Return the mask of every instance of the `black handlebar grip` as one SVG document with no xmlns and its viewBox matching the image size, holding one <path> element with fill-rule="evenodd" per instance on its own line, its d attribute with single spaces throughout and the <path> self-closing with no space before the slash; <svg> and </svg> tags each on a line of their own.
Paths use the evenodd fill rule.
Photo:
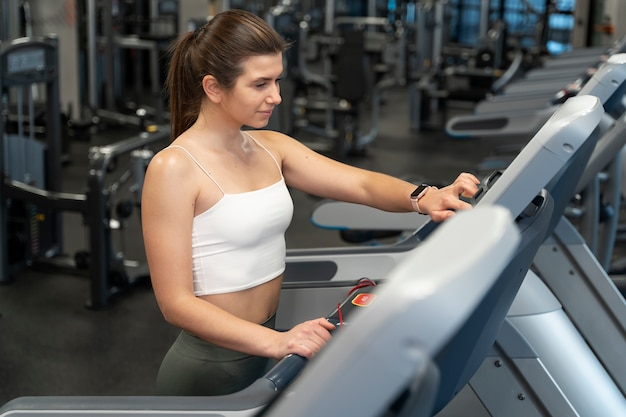
<svg viewBox="0 0 626 417">
<path fill-rule="evenodd" d="M 305 366 L 307 362 L 307 359 L 297 354 L 289 354 L 282 359 L 273 367 L 268 372 L 265 376 L 265 378 L 271 381 L 274 385 L 277 391 L 281 391 L 285 388 L 295 379 Z"/>
</svg>

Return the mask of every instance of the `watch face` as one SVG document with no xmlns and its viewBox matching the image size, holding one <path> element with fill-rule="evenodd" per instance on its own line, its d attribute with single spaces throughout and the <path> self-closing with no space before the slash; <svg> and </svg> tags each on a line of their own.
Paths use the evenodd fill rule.
<svg viewBox="0 0 626 417">
<path fill-rule="evenodd" d="M 416 188 L 411 194 L 411 198 L 418 199 L 425 193 L 429 186 L 430 185 L 424 184 L 422 184 Z"/>
</svg>

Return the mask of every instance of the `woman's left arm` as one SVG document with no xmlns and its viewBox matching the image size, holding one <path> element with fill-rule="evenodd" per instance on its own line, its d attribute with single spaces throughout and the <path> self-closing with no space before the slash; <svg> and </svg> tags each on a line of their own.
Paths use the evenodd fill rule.
<svg viewBox="0 0 626 417">
<path fill-rule="evenodd" d="M 283 174 L 288 185 L 305 192 L 324 198 L 366 205 L 389 212 L 407 212 L 414 211 L 410 198 L 417 185 L 386 174 L 375 172 L 344 164 L 315 152 L 296 140 L 275 131 L 263 134 L 269 139 L 270 146 L 281 156 Z M 477 190 L 478 179 L 473 174 L 461 173 L 451 185 L 438 189 L 430 188 L 419 201 L 420 212 L 429 215 L 435 221 L 442 221 L 454 214 L 455 211 L 471 208 L 471 205 L 459 199 L 460 195 L 471 197 Z"/>
</svg>

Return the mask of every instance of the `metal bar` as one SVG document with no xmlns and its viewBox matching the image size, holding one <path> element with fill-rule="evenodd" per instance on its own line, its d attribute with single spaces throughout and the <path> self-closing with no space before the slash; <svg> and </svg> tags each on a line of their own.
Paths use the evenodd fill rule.
<svg viewBox="0 0 626 417">
<path fill-rule="evenodd" d="M 90 235 L 90 294 L 85 306 L 91 309 L 101 309 L 108 306 L 111 293 L 109 289 L 109 279 L 111 268 L 110 261 L 110 230 L 107 213 L 106 203 L 108 195 L 103 186 L 102 175 L 95 175 L 89 175 L 88 181 L 87 200 L 88 215 L 86 220 L 89 227 Z"/>
<path fill-rule="evenodd" d="M 88 76 L 88 93 L 89 105 L 92 111 L 100 107 L 100 100 L 98 92 L 98 78 L 97 51 L 96 16 L 96 0 L 87 0 L 87 30 Z"/>
<path fill-rule="evenodd" d="M 69 193 L 50 191 L 44 190 L 19 181 L 9 179 L 5 177 L 2 184 L 2 195 L 3 199 L 11 199 L 29 202 L 38 206 L 57 210 L 70 211 L 85 213 L 87 209 L 86 201 L 87 199 L 86 195 L 82 194 Z"/>
</svg>

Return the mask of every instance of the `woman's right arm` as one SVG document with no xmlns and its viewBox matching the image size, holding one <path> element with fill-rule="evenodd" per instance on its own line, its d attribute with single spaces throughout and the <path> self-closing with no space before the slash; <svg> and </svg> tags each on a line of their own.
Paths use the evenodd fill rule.
<svg viewBox="0 0 626 417">
<path fill-rule="evenodd" d="M 145 247 L 153 289 L 160 309 L 166 320 L 172 324 L 212 343 L 249 354 L 280 359 L 290 352 L 311 358 L 330 337 L 329 331 L 333 326 L 323 319 L 312 320 L 296 326 L 288 332 L 278 332 L 239 318 L 212 304 L 195 296 L 193 291 L 192 272 L 191 233 L 196 200 L 199 193 L 199 186 L 194 180 L 194 168 L 185 155 L 172 151 L 158 153 L 148 165 L 142 193 L 142 227 Z"/>
</svg>

